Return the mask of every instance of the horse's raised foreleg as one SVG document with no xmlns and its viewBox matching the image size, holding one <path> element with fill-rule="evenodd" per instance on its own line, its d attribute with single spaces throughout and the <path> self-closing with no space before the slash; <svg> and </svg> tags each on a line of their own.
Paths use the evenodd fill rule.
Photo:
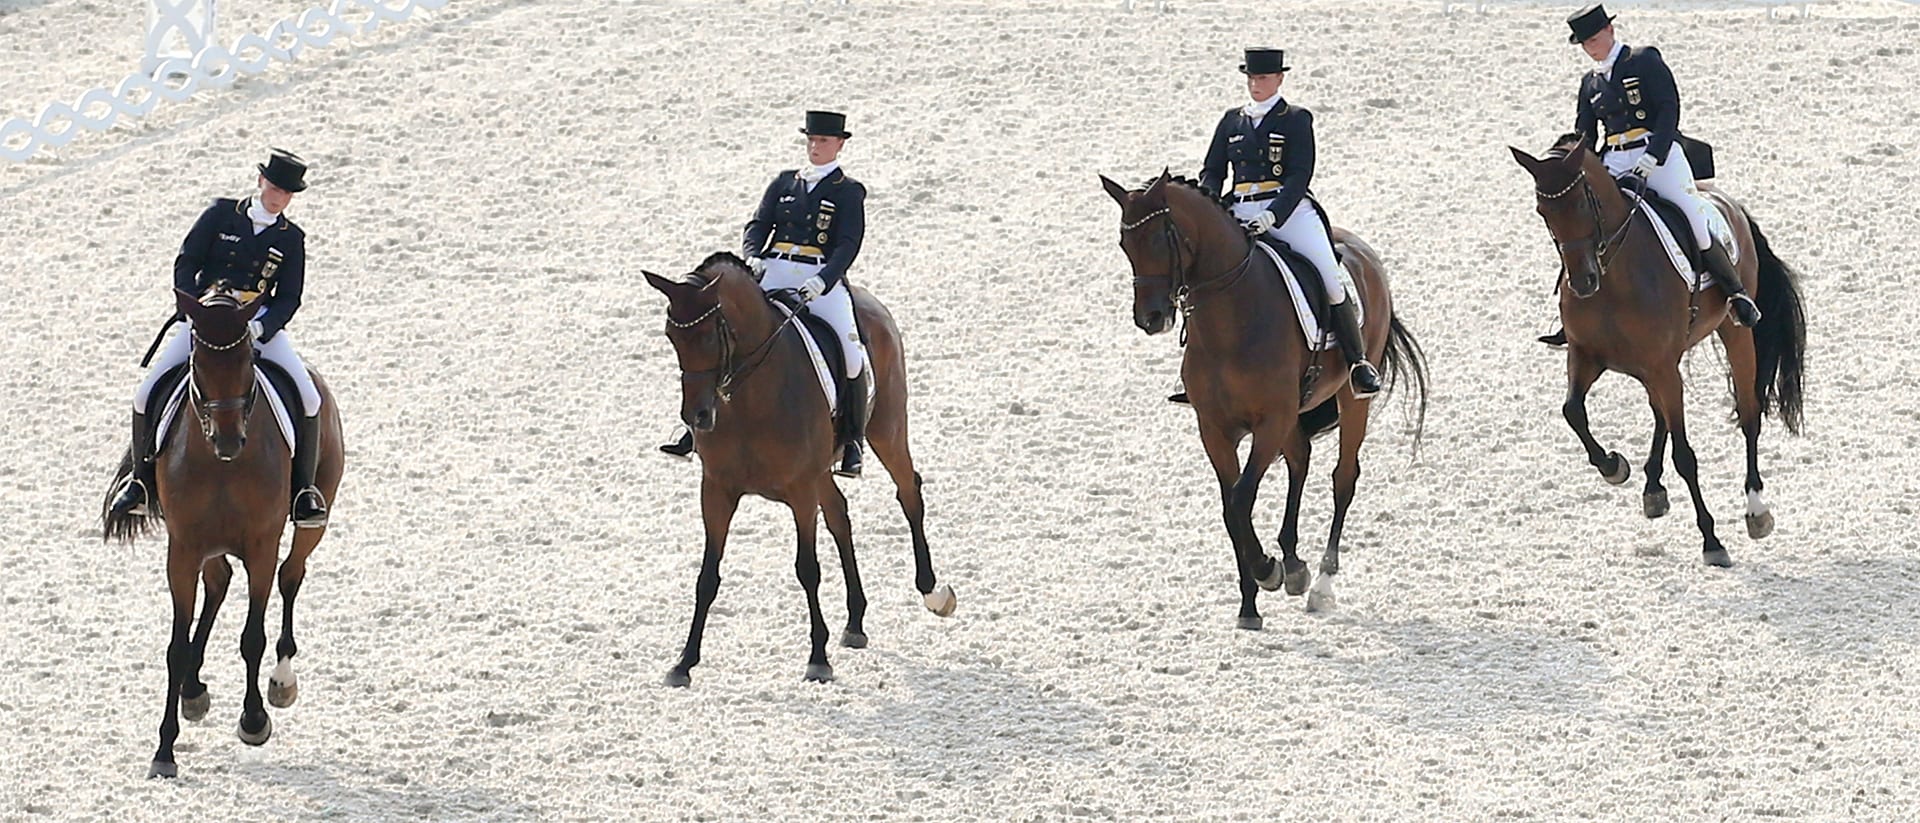
<svg viewBox="0 0 1920 823">
<path fill-rule="evenodd" d="M 1685 434 L 1683 382 L 1676 367 L 1647 379 L 1647 385 L 1666 423 L 1672 442 L 1674 464 L 1677 471 L 1687 482 L 1696 514 L 1696 521 L 1703 538 L 1703 560 L 1709 565 L 1725 567 L 1732 565 L 1730 556 L 1715 534 L 1714 522 L 1701 493 L 1697 472 L 1697 458 Z"/>
<path fill-rule="evenodd" d="M 1746 447 L 1746 475 L 1744 487 L 1746 494 L 1746 525 L 1751 538 L 1760 539 L 1769 536 L 1774 528 L 1774 518 L 1763 496 L 1764 484 L 1758 465 L 1758 444 L 1764 418 L 1757 387 L 1757 356 L 1752 330 L 1737 326 L 1730 320 L 1723 323 L 1718 330 L 1727 358 L 1735 391 L 1736 408 Z"/>
<path fill-rule="evenodd" d="M 181 690 L 187 679 L 191 653 L 190 632 L 202 559 L 197 551 L 192 551 L 171 542 L 168 551 L 167 574 L 173 609 L 171 635 L 167 653 L 168 682 L 158 745 L 149 770 L 149 777 L 174 778 L 177 774 L 173 748 L 179 733 L 179 706 Z"/>
<path fill-rule="evenodd" d="M 1254 462 L 1259 460 L 1259 444 L 1256 440 L 1254 453 L 1244 471 L 1239 461 L 1238 444 L 1245 432 L 1231 432 L 1207 424 L 1203 419 L 1200 426 L 1202 443 L 1214 468 L 1221 490 L 1224 520 L 1234 551 L 1242 600 L 1238 627 L 1258 631 L 1264 623 L 1255 605 L 1260 581 L 1264 578 L 1278 579 L 1277 563 L 1265 554 L 1253 529 L 1250 513 L 1261 475 L 1274 458 L 1271 444 L 1258 472 L 1253 471 Z M 1242 479 L 1249 475 L 1253 476 L 1242 507 Z"/>
<path fill-rule="evenodd" d="M 867 604 L 857 566 L 847 502 L 829 473 L 821 482 L 820 507 L 829 532 L 835 541 L 843 571 L 847 593 L 848 620 L 842 635 L 842 644 L 850 648 L 864 648 L 868 643 L 863 628 L 863 619 Z"/>
<path fill-rule="evenodd" d="M 207 688 L 200 676 L 205 657 L 205 650 L 219 610 L 226 595 L 232 574 L 230 562 L 223 555 L 207 559 L 202 566 L 202 578 L 206 596 L 192 638 L 187 677 L 182 686 L 180 714 L 187 721 L 199 721 L 205 717 L 211 707 Z"/>
<path fill-rule="evenodd" d="M 1585 401 L 1587 392 L 1604 371 L 1604 366 L 1586 355 L 1577 347 L 1568 350 L 1568 390 L 1563 406 L 1563 415 L 1585 449 L 1590 463 L 1599 470 L 1608 483 L 1620 485 L 1630 477 L 1630 466 L 1619 453 L 1606 451 L 1597 443 L 1590 430 Z"/>
<path fill-rule="evenodd" d="M 1340 543 L 1346 516 L 1356 490 L 1360 473 L 1359 451 L 1366 437 L 1370 402 L 1366 399 L 1351 399 L 1351 390 L 1344 390 L 1339 394 L 1340 412 L 1339 435 L 1340 453 L 1333 475 L 1334 504 L 1328 541 L 1318 575 L 1309 591 L 1307 605 L 1308 611 L 1332 611 L 1337 604 L 1333 581 L 1339 570 Z"/>
<path fill-rule="evenodd" d="M 826 683 L 833 680 L 832 669 L 827 657 L 826 648 L 829 632 L 820 603 L 819 592 L 821 573 L 817 555 L 817 527 L 820 517 L 820 507 L 816 490 L 807 489 L 793 495 L 787 501 L 795 519 L 797 543 L 795 566 L 796 577 L 802 586 L 806 596 L 809 612 L 811 652 L 804 676 L 807 681 Z"/>
<path fill-rule="evenodd" d="M 887 470 L 896 488 L 896 498 L 909 524 L 916 570 L 915 587 L 922 594 L 925 607 L 941 617 L 952 616 L 957 606 L 957 598 L 951 586 L 939 583 L 932 565 L 924 524 L 924 504 L 921 477 L 915 469 L 908 443 L 904 413 L 893 413 L 894 408 L 904 408 L 904 393 L 899 399 L 878 405 L 868 428 L 868 445 Z"/>
<path fill-rule="evenodd" d="M 709 479 L 703 478 L 701 493 L 703 523 L 706 537 L 704 554 L 696 588 L 696 605 L 688 637 L 680 660 L 669 672 L 665 680 L 668 686 L 684 687 L 690 685 L 690 669 L 700 662 L 700 648 L 706 620 L 720 582 L 719 565 L 724 552 L 731 519 L 737 508 L 740 496 L 737 491 L 723 488 Z"/>
<path fill-rule="evenodd" d="M 1277 538 L 1282 553 L 1281 562 L 1284 573 L 1283 581 L 1287 595 L 1296 596 L 1305 593 L 1311 580 L 1311 570 L 1298 556 L 1298 523 L 1301 503 L 1310 465 L 1311 445 L 1310 437 L 1299 427 L 1291 426 L 1280 440 L 1291 443 L 1283 451 L 1288 470 L 1288 491 L 1283 522 Z M 1275 586 L 1264 578 L 1260 583 L 1271 590 Z M 1255 450 L 1263 438 L 1260 433 L 1255 434 Z"/>
<path fill-rule="evenodd" d="M 256 746 L 265 744 L 271 738 L 272 724 L 265 707 L 259 684 L 260 667 L 266 646 L 264 623 L 268 600 L 275 580 L 273 572 L 278 553 L 278 542 L 276 534 L 272 543 L 247 550 L 243 557 L 243 565 L 248 577 L 248 613 L 241 637 L 240 648 L 247 674 L 245 699 L 237 733 L 242 742 Z"/>
<path fill-rule="evenodd" d="M 325 527 L 305 529 L 295 529 L 289 556 L 280 564 L 277 577 L 282 604 L 282 628 L 276 647 L 276 665 L 269 679 L 267 697 L 269 704 L 283 709 L 294 704 L 298 696 L 298 684 L 294 669 L 294 658 L 298 652 L 294 628 L 295 603 L 303 583 L 307 559 L 326 532 Z"/>
<path fill-rule="evenodd" d="M 1661 481 L 1663 474 L 1668 438 L 1668 429 L 1657 405 L 1653 405 L 1654 427 L 1649 456 L 1645 465 L 1646 482 L 1643 494 L 1643 514 L 1650 519 L 1657 519 L 1668 513 L 1670 506 L 1667 491 Z"/>
</svg>

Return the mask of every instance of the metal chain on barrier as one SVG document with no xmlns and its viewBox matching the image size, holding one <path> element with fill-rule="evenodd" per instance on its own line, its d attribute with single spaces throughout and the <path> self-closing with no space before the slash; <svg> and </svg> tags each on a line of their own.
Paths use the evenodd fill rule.
<svg viewBox="0 0 1920 823">
<path fill-rule="evenodd" d="M 106 131 L 122 116 L 137 119 L 148 115 L 161 100 L 182 101 L 202 90 L 229 88 L 240 76 L 262 73 L 276 62 L 292 62 L 309 47 L 322 48 L 341 38 L 374 32 L 382 23 L 407 21 L 419 10 L 438 10 L 450 0 L 403 0 L 397 4 L 380 0 L 335 0 L 326 8 L 317 7 L 275 23 L 264 35 L 248 34 L 238 38 L 229 49 L 213 42 L 191 58 L 164 59 L 151 74 L 131 73 L 114 88 L 96 87 L 80 95 L 72 104 L 53 102 L 30 120 L 16 116 L 0 124 L 0 160 L 26 161 L 42 149 L 63 147 L 85 132 Z"/>
</svg>

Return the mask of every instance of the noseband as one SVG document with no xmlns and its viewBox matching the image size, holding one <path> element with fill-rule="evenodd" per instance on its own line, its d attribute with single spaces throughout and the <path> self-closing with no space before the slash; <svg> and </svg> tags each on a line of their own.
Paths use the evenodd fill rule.
<svg viewBox="0 0 1920 823">
<path fill-rule="evenodd" d="M 724 402 L 730 402 L 732 384 L 748 376 L 764 362 L 779 334 L 797 318 L 797 312 L 790 312 L 765 340 L 740 361 L 736 363 L 737 337 L 721 308 L 721 304 L 717 302 L 714 306 L 693 320 L 685 322 L 676 321 L 669 315 L 668 322 L 674 329 L 686 330 L 694 328 L 711 319 L 717 323 L 720 349 L 719 365 L 715 368 L 695 370 L 682 369 L 683 376 L 715 375 L 716 394 Z"/>
<path fill-rule="evenodd" d="M 1594 247 L 1596 270 L 1604 277 L 1608 257 L 1619 248 L 1618 243 L 1631 226 L 1633 216 L 1644 204 L 1644 194 L 1636 199 L 1618 228 L 1611 233 L 1607 233 L 1603 223 L 1602 212 L 1592 185 L 1588 180 L 1586 169 L 1582 168 L 1570 183 L 1558 192 L 1549 193 L 1536 189 L 1536 196 L 1543 201 L 1556 200 L 1569 194 L 1577 187 L 1581 189 L 1585 203 L 1585 210 L 1593 226 L 1593 231 L 1589 236 L 1571 241 L 1563 241 L 1549 229 L 1557 249 L 1564 259 L 1567 247 L 1575 243 L 1580 243 Z"/>
<path fill-rule="evenodd" d="M 1250 246 L 1247 256 L 1235 267 L 1222 275 L 1199 282 L 1190 282 L 1187 265 L 1183 265 L 1183 252 L 1186 248 L 1185 241 L 1171 215 L 1172 208 L 1167 205 L 1130 223 L 1124 222 L 1121 228 L 1123 235 L 1141 228 L 1158 218 L 1167 218 L 1161 223 L 1165 239 L 1173 257 L 1167 275 L 1135 275 L 1133 279 L 1136 288 L 1144 282 L 1164 278 L 1170 280 L 1170 300 L 1181 313 L 1183 318 L 1190 315 L 1197 302 L 1192 297 L 1198 292 L 1222 289 L 1235 284 L 1248 270 L 1254 251 Z"/>
</svg>

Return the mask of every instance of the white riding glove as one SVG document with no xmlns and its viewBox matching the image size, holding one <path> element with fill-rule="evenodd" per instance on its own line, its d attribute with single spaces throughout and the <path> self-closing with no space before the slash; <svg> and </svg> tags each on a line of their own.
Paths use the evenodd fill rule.
<svg viewBox="0 0 1920 823">
<path fill-rule="evenodd" d="M 1650 154 L 1643 154 L 1629 172 L 1643 179 L 1648 178 L 1661 164 L 1659 159 Z"/>
<path fill-rule="evenodd" d="M 1272 230 L 1278 221 L 1276 215 L 1270 210 L 1263 210 L 1251 218 L 1242 222 L 1243 227 L 1250 236 L 1259 236 Z"/>
<path fill-rule="evenodd" d="M 757 279 L 764 275 L 765 259 L 758 257 L 749 257 L 746 261 L 746 265 Z"/>
<path fill-rule="evenodd" d="M 263 342 L 264 331 L 263 326 L 259 320 L 253 320 L 248 322 L 248 329 L 252 339 L 256 341 Z"/>
<path fill-rule="evenodd" d="M 825 293 L 827 289 L 823 280 L 819 276 L 814 276 L 801 283 L 797 290 L 805 302 L 811 302 Z"/>
</svg>

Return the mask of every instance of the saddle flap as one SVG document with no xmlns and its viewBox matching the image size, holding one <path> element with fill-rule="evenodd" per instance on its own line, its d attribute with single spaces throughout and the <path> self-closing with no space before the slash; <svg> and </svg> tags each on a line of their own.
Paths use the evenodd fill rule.
<svg viewBox="0 0 1920 823">
<path fill-rule="evenodd" d="M 291 410 L 300 408 L 300 397 L 297 385 L 285 371 L 271 361 L 257 360 L 254 369 L 256 387 L 264 387 L 263 395 L 290 453 L 295 445 L 295 429 Z M 165 452 L 173 426 L 180 420 L 187 405 L 189 365 L 183 364 L 168 371 L 157 384 L 150 400 L 149 417 L 157 421 L 153 440 L 156 454 Z"/>
<path fill-rule="evenodd" d="M 1281 241 L 1263 237 L 1256 240 L 1255 246 L 1262 250 L 1274 264 L 1291 297 L 1309 351 L 1323 351 L 1337 346 L 1331 322 L 1329 298 L 1314 264 Z M 1358 291 L 1344 264 L 1343 256 L 1336 245 L 1336 258 L 1341 260 L 1339 275 L 1348 293 L 1357 295 Z M 1364 303 L 1355 302 L 1363 324 L 1364 322 Z M 1306 272 L 1313 276 L 1301 278 L 1297 272 Z"/>
</svg>

